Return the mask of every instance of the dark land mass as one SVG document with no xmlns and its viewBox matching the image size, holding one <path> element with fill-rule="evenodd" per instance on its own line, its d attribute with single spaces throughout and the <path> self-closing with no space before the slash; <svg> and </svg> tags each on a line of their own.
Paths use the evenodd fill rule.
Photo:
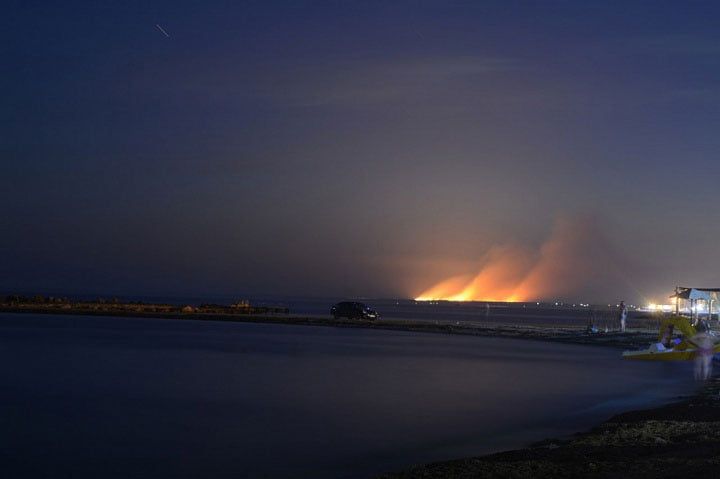
<svg viewBox="0 0 720 479">
<path fill-rule="evenodd" d="M 63 297 L 57 297 L 37 295 L 31 296 L 9 295 L 4 298 L 0 297 L 0 308 L 5 312 L 23 312 L 30 311 L 38 313 L 67 314 L 123 315 L 126 313 L 144 317 L 157 314 L 170 315 L 189 314 L 226 315 L 271 314 L 286 314 L 290 311 L 286 308 L 276 307 L 252 306 L 248 300 L 241 300 L 229 305 L 205 303 L 198 305 L 177 305 L 162 303 L 149 303 L 141 301 L 124 301 L 117 298 L 99 298 L 95 300 L 80 300 Z"/>
<path fill-rule="evenodd" d="M 542 340 L 575 344 L 597 345 L 629 349 L 635 349 L 647 346 L 657 335 L 657 318 L 636 318 L 630 321 L 628 332 L 588 333 L 586 319 L 578 316 L 578 326 L 508 324 L 507 319 L 500 322 L 488 320 L 465 322 L 393 319 L 372 320 L 337 318 L 329 316 L 291 315 L 286 308 L 254 307 L 244 300 L 231 305 L 203 304 L 197 306 L 160 304 L 136 302 L 121 302 L 117 300 L 75 301 L 62 298 L 8 296 L 0 301 L 0 312 L 67 315 L 80 315 L 168 319 L 242 322 L 388 330 L 495 337 Z"/>
</svg>

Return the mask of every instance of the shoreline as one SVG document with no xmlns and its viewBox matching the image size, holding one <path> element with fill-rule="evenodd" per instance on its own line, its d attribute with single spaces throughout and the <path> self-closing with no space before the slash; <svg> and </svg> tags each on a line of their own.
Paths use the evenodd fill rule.
<svg viewBox="0 0 720 479">
<path fill-rule="evenodd" d="M 638 477 L 668 477 L 672 475 L 693 473 L 710 474 L 720 466 L 720 378 L 713 378 L 699 391 L 689 397 L 655 408 L 620 413 L 589 430 L 561 439 L 546 439 L 523 448 L 486 455 L 411 466 L 404 470 L 385 473 L 377 479 L 491 478 Z M 386 330 L 536 340 L 560 343 L 611 347 L 619 351 L 645 346 L 655 338 L 656 333 L 647 330 L 631 330 L 625 333 L 616 332 L 588 334 L 583 327 L 532 326 L 485 323 L 448 323 L 429 321 L 383 319 L 378 321 L 336 319 L 327 317 L 276 315 L 235 315 L 186 313 L 143 313 L 118 311 L 56 310 L 29 307 L 19 308 L 0 307 L 0 313 L 94 316 L 180 320 L 213 321 Z"/>
<path fill-rule="evenodd" d="M 573 344 L 611 347 L 618 349 L 636 349 L 645 346 L 654 340 L 657 333 L 646 329 L 629 329 L 627 333 L 614 332 L 588 334 L 585 326 L 571 326 L 504 324 L 508 321 L 449 322 L 395 319 L 365 320 L 337 319 L 330 317 L 303 315 L 276 315 L 144 312 L 118 310 L 114 311 L 101 311 L 82 309 L 68 309 L 46 308 L 33 306 L 23 307 L 0 306 L 0 313 L 60 315 L 129 318 L 143 318 L 173 320 L 213 321 L 270 324 L 285 324 L 289 325 L 400 331 L 426 333 L 468 335 L 472 336 L 535 340 Z"/>
<path fill-rule="evenodd" d="M 463 458 L 413 466 L 405 470 L 383 474 L 376 479 L 505 478 L 528 478 L 619 477 L 625 478 L 666 477 L 676 476 L 692 477 L 695 473 L 713 477 L 720 465 L 720 378 L 714 377 L 707 381 L 701 390 L 689 397 L 655 408 L 620 413 L 591 429 L 563 439 L 546 439 L 523 448 L 481 456 Z"/>
</svg>

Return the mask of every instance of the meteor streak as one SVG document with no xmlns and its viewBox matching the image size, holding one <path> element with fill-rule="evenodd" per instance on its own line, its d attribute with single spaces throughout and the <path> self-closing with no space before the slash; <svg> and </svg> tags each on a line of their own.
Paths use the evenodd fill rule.
<svg viewBox="0 0 720 479">
<path fill-rule="evenodd" d="M 156 28 L 168 38 L 170 38 L 170 35 L 158 24 L 156 24 Z"/>
</svg>

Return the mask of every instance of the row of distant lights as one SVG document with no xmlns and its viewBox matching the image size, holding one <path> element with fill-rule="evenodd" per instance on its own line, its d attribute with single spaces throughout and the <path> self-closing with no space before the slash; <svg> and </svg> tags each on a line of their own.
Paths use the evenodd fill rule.
<svg viewBox="0 0 720 479">
<path fill-rule="evenodd" d="M 573 303 L 572 306 L 575 307 L 582 307 L 586 308 L 590 307 L 590 303 Z M 554 305 L 557 306 L 563 306 L 566 304 L 562 302 L 555 302 Z M 630 308 L 636 308 L 636 306 L 631 304 L 626 305 Z M 614 305 L 608 304 L 607 305 L 608 307 L 612 307 Z M 616 304 L 615 307 L 620 307 L 620 304 Z M 542 303 L 536 302 L 536 305 L 540 305 Z"/>
<path fill-rule="evenodd" d="M 590 305 L 589 303 L 574 303 L 573 302 L 572 307 L 582 307 L 586 308 L 591 306 Z M 555 302 L 554 305 L 557 306 L 563 306 L 566 304 L 563 302 Z M 540 305 L 542 303 L 536 302 L 536 305 Z"/>
<path fill-rule="evenodd" d="M 453 303 L 446 301 L 433 301 L 415 300 L 414 303 L 424 305 L 437 305 L 441 304 Z M 591 304 L 587 303 L 573 303 L 571 307 L 576 307 L 589 308 Z M 565 303 L 559 301 L 554 303 L 555 306 L 565 306 Z M 635 310 L 636 306 L 631 304 L 627 306 Z M 541 304 L 540 302 L 536 302 L 536 305 L 540 306 Z M 607 307 L 612 307 L 612 305 L 608 303 Z M 615 307 L 619 307 L 620 305 L 616 303 Z M 395 303 L 399 305 L 399 302 Z"/>
</svg>

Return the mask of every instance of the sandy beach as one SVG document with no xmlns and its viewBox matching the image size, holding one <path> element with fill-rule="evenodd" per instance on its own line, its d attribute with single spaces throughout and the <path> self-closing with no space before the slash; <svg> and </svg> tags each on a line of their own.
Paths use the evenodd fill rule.
<svg viewBox="0 0 720 479">
<path fill-rule="evenodd" d="M 484 456 L 466 458 L 416 466 L 409 469 L 380 476 L 385 479 L 430 478 L 483 478 L 634 477 L 671 477 L 679 475 L 713 475 L 720 461 L 720 379 L 715 377 L 702 384 L 698 393 L 689 397 L 680 397 L 672 404 L 644 410 L 629 411 L 617 415 L 588 431 L 577 434 L 571 438 L 548 439 L 525 448 Z M 568 330 L 534 329 L 523 328 L 516 335 L 523 338 L 609 346 L 619 350 L 632 348 L 652 340 L 653 334 L 643 331 L 589 335 Z M 505 327 L 492 332 L 499 334 L 512 334 Z"/>
<path fill-rule="evenodd" d="M 558 478 L 587 477 L 628 478 L 693 476 L 698 477 L 712 477 L 720 464 L 720 380 L 716 378 L 709 381 L 699 394 L 662 407 L 619 414 L 595 428 L 568 439 L 549 439 L 523 449 L 483 456 L 417 466 L 404 471 L 382 475 L 382 479 L 433 478 Z"/>
</svg>

